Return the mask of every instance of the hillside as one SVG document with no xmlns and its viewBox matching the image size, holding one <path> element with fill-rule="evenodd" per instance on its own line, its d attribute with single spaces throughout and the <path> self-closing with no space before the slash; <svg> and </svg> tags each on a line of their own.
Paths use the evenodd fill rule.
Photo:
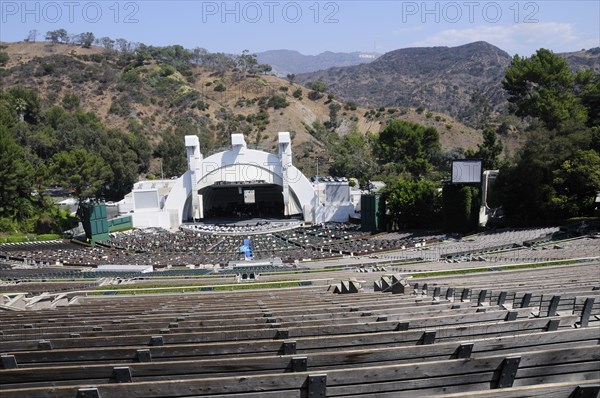
<svg viewBox="0 0 600 398">
<path fill-rule="evenodd" d="M 260 64 L 268 64 L 272 66 L 274 74 L 284 77 L 288 74 L 308 73 L 328 69 L 334 67 L 343 67 L 357 65 L 371 62 L 378 58 L 382 54 L 374 53 L 355 52 L 349 53 L 343 53 L 326 51 L 317 55 L 304 55 L 297 51 L 287 50 L 272 50 L 258 53 L 257 54 L 257 59 Z"/>
<path fill-rule="evenodd" d="M 557 54 L 566 59 L 572 71 L 576 71 L 584 69 L 592 69 L 596 72 L 600 72 L 600 47 L 596 47 L 588 50 L 582 50 L 573 52 L 563 53 Z"/>
<path fill-rule="evenodd" d="M 271 75 L 247 75 L 235 69 L 219 67 L 207 62 L 202 65 L 193 64 L 183 56 L 179 46 L 163 48 L 144 47 L 135 52 L 125 53 L 94 47 L 89 49 L 63 44 L 35 43 L 4 43 L 2 51 L 8 54 L 9 60 L 1 74 L 1 83 L 4 91 L 19 86 L 30 88 L 38 93 L 43 109 L 66 104 L 96 113 L 107 126 L 127 131 L 141 130 L 155 148 L 168 133 L 180 137 L 188 133 L 199 135 L 203 153 L 209 154 L 227 146 L 231 133 L 244 133 L 249 145 L 271 151 L 276 148 L 277 134 L 280 130 L 292 132 L 296 163 L 308 175 L 313 175 L 317 156 L 327 163 L 331 157 L 330 150 L 314 132 L 311 126 L 316 122 L 327 123 L 330 119 L 330 104 L 338 102 L 325 96 L 317 100 L 309 100 L 309 89 Z M 482 139 L 479 132 L 460 123 L 444 114 L 405 108 L 376 107 L 372 109 L 356 107 L 349 103 L 339 102 L 341 109 L 337 115 L 335 132 L 342 135 L 352 131 L 377 133 L 389 119 L 399 118 L 434 126 L 440 131 L 442 147 L 448 152 L 475 147 Z M 149 173 L 157 175 L 160 166 L 156 158 L 151 164 Z"/>
<path fill-rule="evenodd" d="M 511 58 L 506 52 L 486 42 L 475 42 L 455 47 L 408 48 L 392 51 L 383 55 L 372 63 L 347 67 L 331 68 L 327 70 L 298 75 L 296 80 L 304 84 L 320 80 L 326 83 L 332 93 L 341 98 L 351 98 L 362 106 L 424 107 L 448 114 L 470 124 L 479 124 L 481 115 L 506 114 L 506 97 L 501 86 L 505 68 L 510 64 Z M 592 50 L 563 54 L 573 69 L 590 68 L 600 71 L 600 50 Z"/>
</svg>

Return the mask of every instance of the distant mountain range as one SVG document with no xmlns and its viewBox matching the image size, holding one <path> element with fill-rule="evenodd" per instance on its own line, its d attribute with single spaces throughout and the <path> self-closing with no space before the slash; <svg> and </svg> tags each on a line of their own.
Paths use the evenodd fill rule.
<svg viewBox="0 0 600 398">
<path fill-rule="evenodd" d="M 317 55 L 304 55 L 297 51 L 287 50 L 272 50 L 264 52 L 257 53 L 257 59 L 260 64 L 267 64 L 271 65 L 275 74 L 284 78 L 288 74 L 294 74 L 307 73 L 334 67 L 341 67 L 357 65 L 372 62 L 382 55 L 378 53 L 358 52 L 347 53 L 333 52 L 328 51 Z"/>
<path fill-rule="evenodd" d="M 330 92 L 342 99 L 354 101 L 365 107 L 391 106 L 398 107 L 422 107 L 426 109 L 445 113 L 471 123 L 484 112 L 491 113 L 504 113 L 506 105 L 506 96 L 501 86 L 505 68 L 510 64 L 512 58 L 508 53 L 486 42 L 480 41 L 460 46 L 450 47 L 407 48 L 388 52 L 370 63 L 344 67 L 336 67 L 298 75 L 296 81 L 305 84 L 320 80 L 326 83 Z M 590 50 L 559 54 L 567 59 L 572 69 L 590 68 L 600 71 L 600 47 Z"/>
</svg>

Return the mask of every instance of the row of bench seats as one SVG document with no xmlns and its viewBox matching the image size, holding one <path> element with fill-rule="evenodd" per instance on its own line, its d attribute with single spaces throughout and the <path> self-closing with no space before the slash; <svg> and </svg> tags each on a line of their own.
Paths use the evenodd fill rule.
<svg viewBox="0 0 600 398">
<path fill-rule="evenodd" d="M 0 394 L 4 397 L 259 397 L 376 396 L 380 397 L 449 396 L 597 396 L 600 389 L 600 300 L 598 264 L 587 264 L 577 268 L 567 267 L 472 276 L 425 279 L 403 295 L 382 292 L 335 295 L 319 287 L 240 292 L 217 292 L 183 295 L 136 297 L 84 298 L 78 306 L 31 313 L 3 313 L 0 340 L 3 368 L 0 372 Z"/>
</svg>

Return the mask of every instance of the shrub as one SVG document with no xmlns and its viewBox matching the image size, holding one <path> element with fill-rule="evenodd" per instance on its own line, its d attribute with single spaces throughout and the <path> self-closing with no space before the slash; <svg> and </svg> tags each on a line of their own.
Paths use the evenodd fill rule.
<svg viewBox="0 0 600 398">
<path fill-rule="evenodd" d="M 344 104 L 344 109 L 348 111 L 353 111 L 357 109 L 357 105 L 356 103 L 352 101 L 349 101 Z"/>
<path fill-rule="evenodd" d="M 269 107 L 273 107 L 275 109 L 285 108 L 285 107 L 289 106 L 289 102 L 286 100 L 284 96 L 275 94 L 270 97 L 267 103 L 268 108 Z"/>
<path fill-rule="evenodd" d="M 113 100 L 109 109 L 109 113 L 124 117 L 128 117 L 133 110 L 131 106 L 129 101 L 124 98 L 118 98 Z"/>
<path fill-rule="evenodd" d="M 9 57 L 8 53 L 4 52 L 0 52 L 0 66 L 4 66 L 8 63 L 9 59 Z"/>
<path fill-rule="evenodd" d="M 176 72 L 176 70 L 173 66 L 169 65 L 163 65 L 160 72 L 161 76 L 166 77 L 172 75 Z"/>
<path fill-rule="evenodd" d="M 322 98 L 323 96 L 323 94 L 317 91 L 312 90 L 312 91 L 309 92 L 308 97 L 310 100 L 315 101 L 316 101 Z"/>
<path fill-rule="evenodd" d="M 44 74 L 48 75 L 55 71 L 55 66 L 51 64 L 43 63 L 41 64 Z"/>
<path fill-rule="evenodd" d="M 202 111 L 209 109 L 209 105 L 204 102 L 205 101 L 200 100 L 195 103 L 196 108 L 197 108 Z"/>
<path fill-rule="evenodd" d="M 97 63 L 102 63 L 102 62 L 104 59 L 104 57 L 100 54 L 93 54 L 90 56 L 90 60 Z"/>
<path fill-rule="evenodd" d="M 69 110 L 73 110 L 79 107 L 80 103 L 80 98 L 74 93 L 66 93 L 63 98 L 62 104 L 65 109 Z"/>
<path fill-rule="evenodd" d="M 310 87 L 311 87 L 312 90 L 317 92 L 320 93 L 325 93 L 323 92 L 327 91 L 327 87 L 325 83 L 319 80 L 320 81 L 313 82 Z"/>
<path fill-rule="evenodd" d="M 131 70 L 126 72 L 122 75 L 122 80 L 127 83 L 130 84 L 136 84 L 141 83 L 141 81 L 139 77 L 135 71 Z"/>
</svg>

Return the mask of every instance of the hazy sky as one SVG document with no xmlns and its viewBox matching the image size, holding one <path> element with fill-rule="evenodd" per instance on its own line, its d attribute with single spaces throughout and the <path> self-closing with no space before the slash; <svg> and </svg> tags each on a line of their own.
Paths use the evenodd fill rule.
<svg viewBox="0 0 600 398">
<path fill-rule="evenodd" d="M 600 46 L 600 1 L 369 1 L 363 0 L 333 1 L 168 1 L 164 0 L 110 1 L 10 1 L 0 0 L 0 41 L 21 41 L 34 28 L 41 33 L 40 41 L 47 31 L 63 28 L 70 33 L 92 32 L 98 37 L 106 36 L 153 45 L 180 44 L 187 48 L 203 47 L 212 52 L 240 53 L 244 48 L 254 52 L 276 49 L 292 49 L 307 54 L 317 54 L 324 51 L 344 52 L 361 51 L 366 52 L 375 51 L 383 53 L 394 49 L 419 46 L 452 46 L 483 40 L 502 48 L 511 54 L 529 55 L 542 46 L 558 53 Z"/>
</svg>

